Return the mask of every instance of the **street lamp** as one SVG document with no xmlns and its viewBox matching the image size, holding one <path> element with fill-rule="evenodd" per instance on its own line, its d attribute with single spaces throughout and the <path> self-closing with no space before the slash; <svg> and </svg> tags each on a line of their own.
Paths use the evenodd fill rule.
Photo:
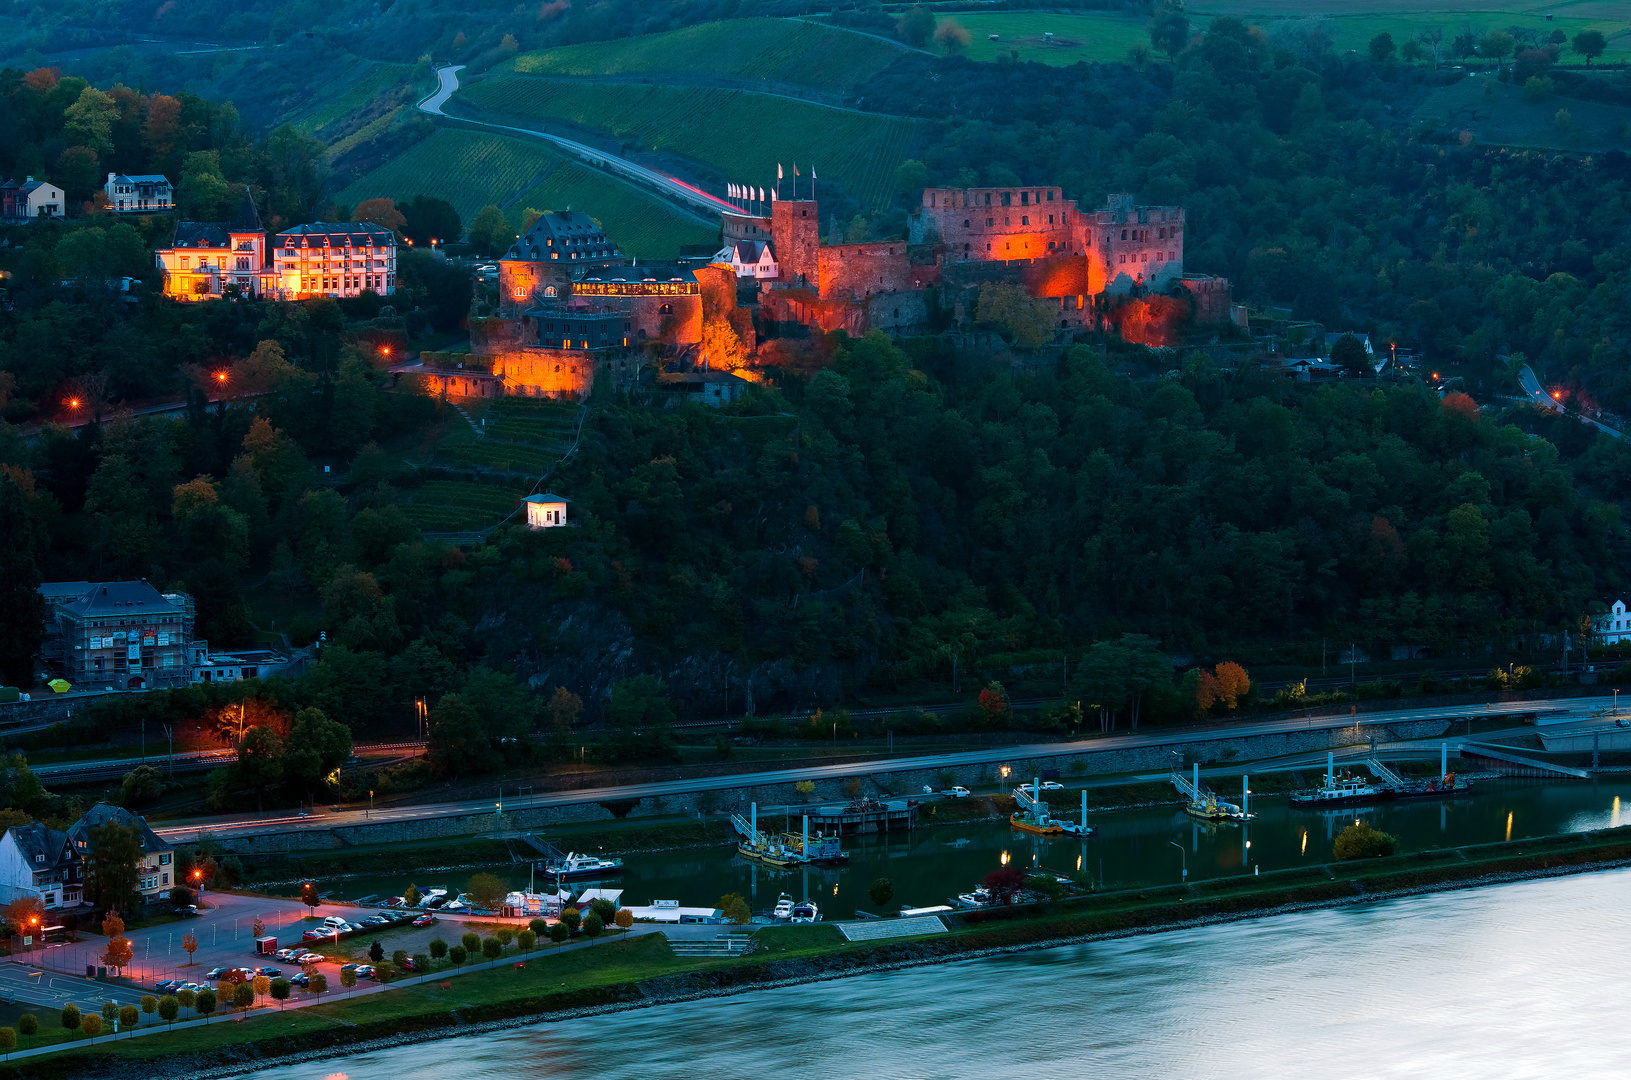
<svg viewBox="0 0 1631 1080">
<path fill-rule="evenodd" d="M 1180 850 L 1182 871 L 1182 883 L 1187 885 L 1187 855 L 1184 848 L 1179 844 L 1175 842 L 1169 841 L 1170 845 Z"/>
</svg>

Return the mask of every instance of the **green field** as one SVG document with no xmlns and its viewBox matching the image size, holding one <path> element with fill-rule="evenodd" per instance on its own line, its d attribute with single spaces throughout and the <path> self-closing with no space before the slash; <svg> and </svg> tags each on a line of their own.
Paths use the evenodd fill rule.
<svg viewBox="0 0 1631 1080">
<path fill-rule="evenodd" d="M 941 17 L 961 23 L 970 33 L 973 40 L 964 54 L 972 60 L 990 62 L 1017 50 L 1021 61 L 1056 65 L 1125 60 L 1133 45 L 1148 45 L 1147 18 L 1115 13 L 1059 14 L 1035 12 L 954 12 Z M 1054 35 L 1052 42 L 1042 37 L 1046 32 Z M 1000 36 L 997 41 L 990 40 L 991 33 Z"/>
<path fill-rule="evenodd" d="M 1190 8 L 1196 29 L 1203 29 L 1211 16 L 1234 13 L 1260 24 L 1271 35 L 1281 20 L 1317 15 L 1329 23 L 1337 52 L 1365 51 L 1371 38 L 1387 30 L 1398 44 L 1436 27 L 1446 34 L 1444 61 L 1453 63 L 1448 51 L 1449 40 L 1469 30 L 1476 35 L 1515 26 L 1541 30 L 1543 38 L 1558 29 L 1571 38 L 1582 30 L 1599 29 L 1610 41 L 1605 61 L 1626 60 L 1631 53 L 1631 6 L 1555 4 L 1557 15 L 1551 23 L 1544 18 L 1548 6 L 1516 5 L 1504 12 L 1498 2 L 1476 11 L 1423 11 L 1423 4 L 1398 5 L 1366 2 L 1364 14 L 1349 14 L 1351 8 L 1333 3 L 1329 12 L 1320 13 L 1319 4 L 1229 3 Z M 942 19 L 954 19 L 970 31 L 973 40 L 965 55 L 974 60 L 990 62 L 1017 50 L 1020 61 L 1064 65 L 1084 62 L 1125 60 L 1131 47 L 1149 44 L 1146 18 L 1114 13 L 1060 14 L 1036 12 L 947 12 Z M 1582 62 L 1564 45 L 1562 63 Z M 1054 36 L 1051 42 L 1042 36 L 1050 31 Z"/>
<path fill-rule="evenodd" d="M 923 125 L 905 118 L 856 113 L 742 91 L 650 85 L 559 83 L 512 76 L 483 80 L 459 92 L 454 100 L 480 113 L 523 123 L 541 120 L 562 121 L 601 131 L 711 166 L 732 179 L 769 186 L 774 183 L 778 162 L 788 167 L 799 161 L 805 174 L 812 162 L 821 176 L 839 183 L 859 202 L 877 207 L 888 203 L 895 167 L 918 153 Z"/>
<path fill-rule="evenodd" d="M 537 143 L 459 128 L 444 128 L 401 156 L 352 183 L 336 199 L 351 206 L 367 198 L 388 197 L 400 200 L 421 194 L 448 200 L 468 223 L 485 204 L 502 205 L 517 225 L 526 206 L 545 211 L 572 209 L 586 212 L 601 222 L 624 253 L 644 258 L 673 257 L 681 244 L 711 244 L 718 232 L 671 208 L 656 197 L 610 177 L 598 174 Z"/>
<path fill-rule="evenodd" d="M 706 23 L 670 32 L 569 46 L 521 54 L 503 67 L 522 73 L 563 76 L 643 74 L 676 74 L 773 81 L 840 91 L 856 85 L 894 61 L 905 49 L 886 41 L 812 23 L 781 19 L 756 18 Z"/>
</svg>

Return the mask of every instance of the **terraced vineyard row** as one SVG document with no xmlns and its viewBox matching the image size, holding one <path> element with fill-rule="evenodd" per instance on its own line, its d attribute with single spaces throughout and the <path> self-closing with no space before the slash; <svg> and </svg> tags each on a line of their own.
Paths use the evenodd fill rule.
<svg viewBox="0 0 1631 1080">
<path fill-rule="evenodd" d="M 507 488 L 450 481 L 431 481 L 422 485 L 402 508 L 414 524 L 427 531 L 460 531 L 486 528 L 505 518 L 515 510 L 525 492 Z"/>
<path fill-rule="evenodd" d="M 568 46 L 522 54 L 504 66 L 519 73 L 573 76 L 639 74 L 709 75 L 740 79 L 759 79 L 838 91 L 857 85 L 902 55 L 904 48 L 875 38 L 801 21 L 756 18 L 707 23 L 669 32 Z"/>
<path fill-rule="evenodd" d="M 570 403 L 519 398 L 503 398 L 489 403 L 484 414 L 483 436 L 478 438 L 468 426 L 459 425 L 437 449 L 435 458 L 444 463 L 501 472 L 512 472 L 529 477 L 543 476 L 572 444 L 578 417 L 578 406 Z"/>
<path fill-rule="evenodd" d="M 448 200 L 468 223 L 485 204 L 506 202 L 560 162 L 559 155 L 526 141 L 455 128 L 441 129 L 399 157 L 351 184 L 337 196 L 337 201 L 353 205 L 367 198 L 386 197 L 402 200 L 420 194 Z"/>
<path fill-rule="evenodd" d="M 516 122 L 558 120 L 605 131 L 651 148 L 684 156 L 746 181 L 774 183 L 777 165 L 800 162 L 805 172 L 813 161 L 821 176 L 839 183 L 857 200 L 876 207 L 888 203 L 895 167 L 916 153 L 923 129 L 919 122 L 905 118 L 855 113 L 750 92 L 651 85 L 558 83 L 512 76 L 484 80 L 460 91 L 455 100 L 479 113 Z"/>
</svg>

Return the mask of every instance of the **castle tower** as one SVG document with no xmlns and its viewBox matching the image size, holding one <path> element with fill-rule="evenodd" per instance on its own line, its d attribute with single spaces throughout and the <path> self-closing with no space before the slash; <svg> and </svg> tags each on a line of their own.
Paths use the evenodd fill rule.
<svg viewBox="0 0 1631 1080">
<path fill-rule="evenodd" d="M 781 282 L 808 286 L 819 291 L 820 285 L 819 265 L 820 223 L 817 203 L 813 200 L 779 200 L 773 204 L 772 225 L 772 247 L 779 264 Z"/>
</svg>

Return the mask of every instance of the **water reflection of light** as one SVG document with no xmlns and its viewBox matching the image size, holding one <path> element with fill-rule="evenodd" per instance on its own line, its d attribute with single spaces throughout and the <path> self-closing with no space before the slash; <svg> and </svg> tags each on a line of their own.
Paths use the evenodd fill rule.
<svg viewBox="0 0 1631 1080">
<path fill-rule="evenodd" d="M 1511 839 L 1513 819 L 1513 812 L 1509 811 L 1507 818 L 1506 827 L 1505 840 L 1509 842 Z"/>
<path fill-rule="evenodd" d="M 1611 828 L 1620 828 L 1620 796 L 1615 796 L 1613 802 L 1612 811 Z"/>
<path fill-rule="evenodd" d="M 1307 839 L 1308 834 L 1306 830 L 1302 831 L 1301 844 L 1301 850 L 1299 854 L 1306 855 Z"/>
<path fill-rule="evenodd" d="M 1076 869 L 1079 871 L 1083 868 L 1083 857 L 1079 854 L 1076 865 Z"/>
<path fill-rule="evenodd" d="M 838 885 L 835 884 L 833 887 L 833 894 L 835 897 L 838 895 L 839 889 Z"/>
<path fill-rule="evenodd" d="M 1001 865 L 1006 866 L 1010 860 L 1010 854 L 1008 851 L 1004 850 L 1001 855 L 1000 861 Z"/>
</svg>

